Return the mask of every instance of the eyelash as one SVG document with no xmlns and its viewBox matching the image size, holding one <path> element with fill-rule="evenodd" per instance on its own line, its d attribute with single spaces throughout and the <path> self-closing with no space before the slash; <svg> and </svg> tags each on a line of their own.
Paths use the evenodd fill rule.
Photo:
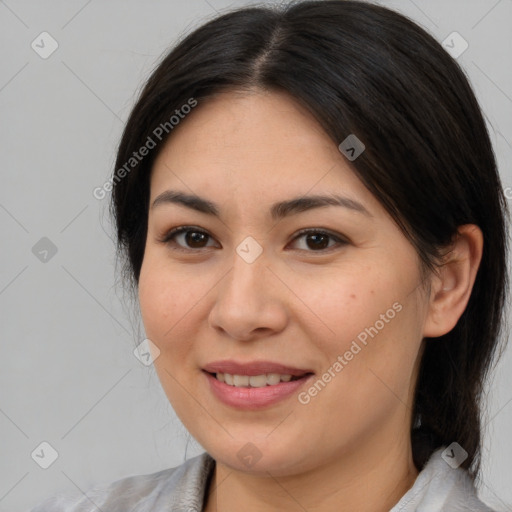
<svg viewBox="0 0 512 512">
<path fill-rule="evenodd" d="M 159 241 L 159 242 L 170 245 L 171 243 L 175 243 L 175 237 L 183 233 L 191 232 L 200 233 L 208 236 L 209 240 L 214 238 L 205 231 L 194 226 L 181 226 L 168 231 Z M 335 241 L 339 247 L 350 244 L 348 240 L 331 232 L 316 228 L 306 228 L 301 230 L 293 237 L 292 242 L 300 238 L 305 235 L 314 234 L 326 235 Z M 188 248 L 177 246 L 172 249 L 184 252 L 198 252 L 208 248 L 209 247 L 195 248 Z M 312 253 L 325 253 L 330 252 L 337 247 L 334 246 L 323 249 L 315 250 L 297 249 L 299 250 Z"/>
</svg>

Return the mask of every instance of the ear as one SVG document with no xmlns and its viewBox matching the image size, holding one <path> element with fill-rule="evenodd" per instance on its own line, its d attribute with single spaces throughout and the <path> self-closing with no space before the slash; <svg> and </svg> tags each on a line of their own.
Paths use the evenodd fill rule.
<svg viewBox="0 0 512 512">
<path fill-rule="evenodd" d="M 453 329 L 465 310 L 471 294 L 481 260 L 483 249 L 483 235 L 479 227 L 472 224 L 460 226 L 448 253 L 444 257 L 437 274 L 433 275 L 431 282 L 431 289 L 427 314 L 425 322 L 423 337 L 439 337 L 449 332 Z"/>
</svg>

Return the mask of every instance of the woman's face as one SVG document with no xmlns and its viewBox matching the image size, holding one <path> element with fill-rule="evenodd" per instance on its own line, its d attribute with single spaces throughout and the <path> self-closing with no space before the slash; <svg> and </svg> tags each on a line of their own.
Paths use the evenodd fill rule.
<svg viewBox="0 0 512 512">
<path fill-rule="evenodd" d="M 216 460 L 238 470 L 286 475 L 308 470 L 330 461 L 365 452 L 370 459 L 409 442 L 409 425 L 417 363 L 427 312 L 427 300 L 422 287 L 418 254 L 380 204 L 353 173 L 349 162 L 310 114 L 282 92 L 246 94 L 224 93 L 200 105 L 176 128 L 155 162 L 152 174 L 147 239 L 139 284 L 139 297 L 146 335 L 161 351 L 154 364 L 169 401 L 188 430 Z M 288 370 L 270 366 L 237 368 L 221 367 L 241 388 L 217 381 L 204 368 L 220 360 L 240 363 L 270 362 L 310 373 L 307 377 L 279 384 L 261 374 L 288 374 Z M 340 197 L 339 202 L 320 206 L 307 199 L 316 196 Z M 179 201 L 176 194 L 199 196 L 204 203 Z M 168 236 L 171 229 L 187 225 L 189 231 Z"/>
</svg>

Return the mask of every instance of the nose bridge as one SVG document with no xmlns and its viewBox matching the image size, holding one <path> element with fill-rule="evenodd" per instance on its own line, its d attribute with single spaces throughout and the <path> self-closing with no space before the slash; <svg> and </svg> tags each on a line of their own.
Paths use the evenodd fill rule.
<svg viewBox="0 0 512 512">
<path fill-rule="evenodd" d="M 268 297 L 269 290 L 264 288 L 264 282 L 267 280 L 265 274 L 269 271 L 265 268 L 268 264 L 266 254 L 263 254 L 263 249 L 260 245 L 256 246 L 254 242 L 250 241 L 244 241 L 237 246 L 232 258 L 232 268 L 227 277 L 227 283 L 224 292 L 236 301 L 240 301 L 240 304 L 245 304 L 255 306 L 260 303 L 268 302 L 269 296 Z"/>
</svg>

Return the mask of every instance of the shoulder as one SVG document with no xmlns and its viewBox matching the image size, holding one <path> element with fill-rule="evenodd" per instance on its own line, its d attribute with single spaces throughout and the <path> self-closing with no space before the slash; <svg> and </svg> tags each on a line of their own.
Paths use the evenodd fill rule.
<svg viewBox="0 0 512 512">
<path fill-rule="evenodd" d="M 174 505 L 171 510 L 178 510 L 201 506 L 208 478 L 214 466 L 214 460 L 206 452 L 193 458 L 189 459 L 179 466 L 167 469 L 150 474 L 129 476 L 105 485 L 95 486 L 84 494 L 69 496 L 60 495 L 49 498 L 35 507 L 31 512 L 96 512 L 102 510 L 113 512 L 143 512 L 158 509 L 155 507 Z"/>
<path fill-rule="evenodd" d="M 427 512 L 439 512 L 447 510 L 451 512 L 495 512 L 479 499 L 474 483 L 467 471 L 459 467 L 454 467 L 449 464 L 450 459 L 446 454 L 447 449 L 443 447 L 434 452 L 423 469 L 419 474 L 413 486 L 390 512 L 411 512 L 419 510 Z"/>
</svg>

